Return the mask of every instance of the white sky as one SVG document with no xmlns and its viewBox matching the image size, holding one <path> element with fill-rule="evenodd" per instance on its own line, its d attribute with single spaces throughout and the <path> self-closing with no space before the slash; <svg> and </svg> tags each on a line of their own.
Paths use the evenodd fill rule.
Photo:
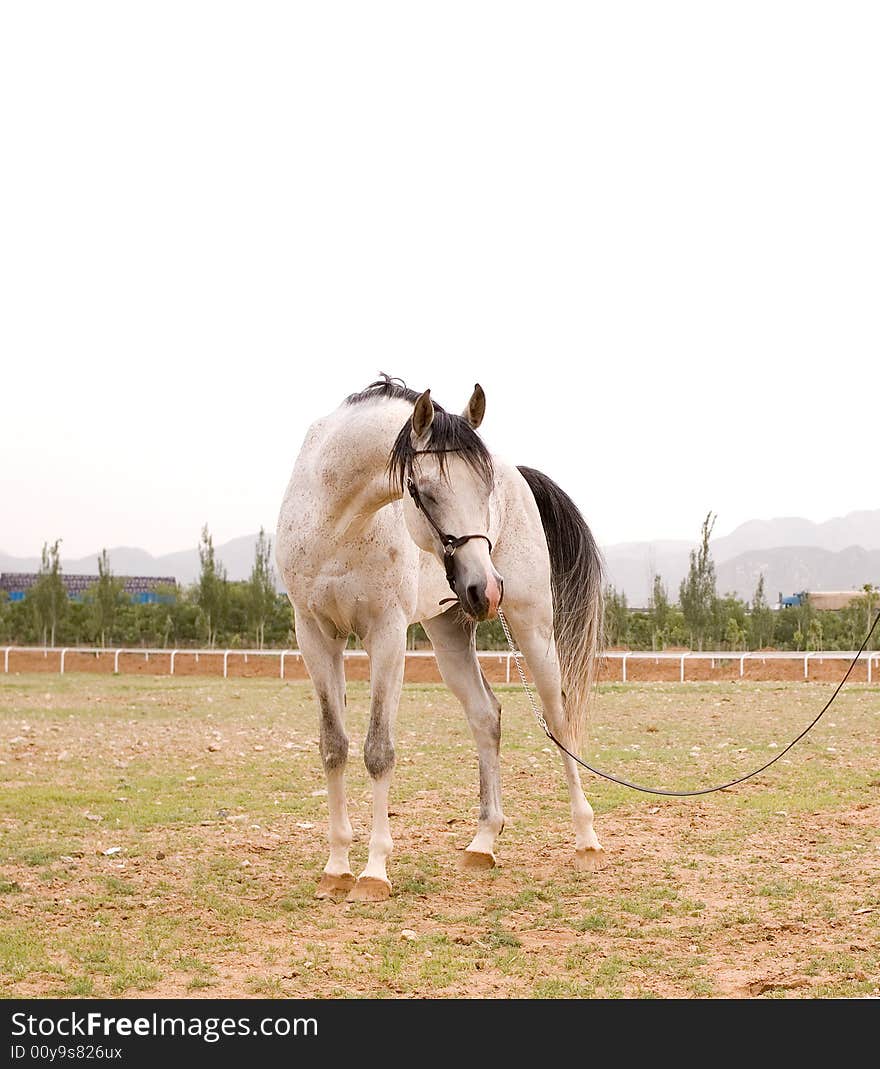
<svg viewBox="0 0 880 1069">
<path fill-rule="evenodd" d="M 602 542 L 695 535 L 708 508 L 719 512 L 718 535 L 749 518 L 791 514 L 817 519 L 877 505 L 880 198 L 880 13 L 869 3 L 352 3 L 6 3 L 0 16 L 0 549 L 26 555 L 58 536 L 68 557 L 123 543 L 161 553 L 193 545 L 206 519 L 217 542 L 273 524 L 306 425 L 383 369 L 459 408 L 478 379 L 488 392 L 485 439 L 509 459 L 545 469 L 577 499 Z"/>
</svg>

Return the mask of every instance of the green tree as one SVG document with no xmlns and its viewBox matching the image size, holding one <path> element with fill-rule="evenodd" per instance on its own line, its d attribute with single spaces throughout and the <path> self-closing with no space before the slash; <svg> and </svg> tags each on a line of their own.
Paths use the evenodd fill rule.
<svg viewBox="0 0 880 1069">
<path fill-rule="evenodd" d="M 727 619 L 723 640 L 727 648 L 733 651 L 739 650 L 744 643 L 746 632 L 739 625 L 735 617 L 731 615 Z"/>
<path fill-rule="evenodd" d="M 67 595 L 61 575 L 61 565 L 59 552 L 60 538 L 50 546 L 44 542 L 41 557 L 41 563 L 38 578 L 27 594 L 27 600 L 30 604 L 38 631 L 42 638 L 42 645 L 55 645 L 56 632 L 67 611 L 68 605 Z"/>
<path fill-rule="evenodd" d="M 713 625 L 716 594 L 714 564 L 710 555 L 709 542 L 717 517 L 710 512 L 702 524 L 700 546 L 690 553 L 689 573 L 680 586 L 680 603 L 692 646 L 701 651 Z"/>
<path fill-rule="evenodd" d="M 669 638 L 672 610 L 669 602 L 666 588 L 660 575 L 656 574 L 654 578 L 650 606 L 650 611 L 652 642 L 652 650 L 663 650 Z"/>
<path fill-rule="evenodd" d="M 98 561 L 99 579 L 89 590 L 89 604 L 93 633 L 99 640 L 102 647 L 106 646 L 106 639 L 113 629 L 123 592 L 123 583 L 112 575 L 107 549 L 103 549 Z"/>
<path fill-rule="evenodd" d="M 604 598 L 605 607 L 604 612 L 605 643 L 610 647 L 626 644 L 629 634 L 629 617 L 627 599 L 625 593 L 618 593 L 610 583 L 605 589 Z"/>
<path fill-rule="evenodd" d="M 866 583 L 863 588 L 865 597 L 858 600 L 864 606 L 864 629 L 855 648 L 861 646 L 864 636 L 874 621 L 875 615 L 880 604 L 880 588 L 870 583 Z M 880 635 L 876 630 L 868 643 L 867 649 L 877 649 L 880 644 Z"/>
<path fill-rule="evenodd" d="M 751 648 L 756 649 L 766 648 L 772 643 L 775 626 L 775 616 L 766 599 L 764 577 L 763 572 L 760 577 L 752 599 L 749 617 L 749 625 L 751 636 Z"/>
<path fill-rule="evenodd" d="M 731 592 L 722 597 L 715 597 L 713 605 L 713 619 L 711 631 L 712 644 L 720 648 L 724 647 L 736 650 L 744 647 L 747 633 L 747 605 Z"/>
<path fill-rule="evenodd" d="M 218 633 L 224 625 L 228 601 L 227 577 L 225 567 L 216 560 L 212 539 L 206 523 L 202 530 L 199 551 L 201 569 L 197 592 L 197 602 L 202 615 L 204 629 L 209 647 L 214 648 Z"/>
<path fill-rule="evenodd" d="M 264 648 L 267 623 L 272 614 L 277 597 L 274 570 L 272 563 L 272 543 L 261 526 L 255 548 L 255 557 L 250 579 L 247 585 L 248 617 L 250 626 L 253 630 L 259 650 Z"/>
</svg>

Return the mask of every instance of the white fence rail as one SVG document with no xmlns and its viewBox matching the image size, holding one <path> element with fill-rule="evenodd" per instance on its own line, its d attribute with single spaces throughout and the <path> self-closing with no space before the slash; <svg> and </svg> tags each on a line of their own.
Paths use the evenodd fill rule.
<svg viewBox="0 0 880 1069">
<path fill-rule="evenodd" d="M 230 657 L 243 657 L 246 664 L 249 658 L 272 657 L 279 659 L 279 678 L 284 679 L 287 659 L 301 660 L 302 654 L 297 649 L 279 650 L 232 649 L 218 650 L 120 648 L 99 650 L 93 647 L 26 647 L 8 646 L 3 648 L 4 673 L 9 674 L 10 654 L 42 654 L 44 658 L 58 657 L 58 673 L 64 674 L 68 655 L 73 654 L 113 658 L 113 673 L 119 673 L 120 657 L 136 657 L 148 664 L 151 657 L 169 658 L 168 674 L 174 676 L 176 659 L 181 656 L 194 657 L 197 664 L 204 657 L 222 658 L 223 678 L 228 678 Z M 634 651 L 608 651 L 602 655 L 607 662 L 621 662 L 621 681 L 628 682 L 627 665 L 633 662 L 677 662 L 680 682 L 686 682 L 686 663 L 709 661 L 713 670 L 719 662 L 737 664 L 739 677 L 744 679 L 746 663 L 752 662 L 794 661 L 803 663 L 803 678 L 808 681 L 810 662 L 836 661 L 849 663 L 855 655 L 855 651 L 764 652 L 744 653 L 724 651 L 674 651 L 670 652 Z M 512 655 L 505 651 L 478 651 L 478 657 L 483 661 L 491 660 L 505 664 L 505 682 L 511 682 Z M 859 661 L 866 664 L 867 683 L 872 683 L 880 667 L 880 650 L 861 653 Z M 407 651 L 406 658 L 435 658 L 432 650 Z M 348 659 L 364 659 L 368 656 L 364 650 L 346 650 L 343 655 Z"/>
</svg>

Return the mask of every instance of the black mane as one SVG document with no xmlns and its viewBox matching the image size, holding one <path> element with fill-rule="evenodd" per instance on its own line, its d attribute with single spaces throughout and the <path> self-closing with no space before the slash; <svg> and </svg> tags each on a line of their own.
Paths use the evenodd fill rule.
<svg viewBox="0 0 880 1069">
<path fill-rule="evenodd" d="M 465 418 L 448 412 L 434 401 L 435 414 L 430 430 L 430 437 L 424 448 L 436 454 L 442 475 L 446 475 L 449 452 L 457 454 L 491 487 L 493 479 L 493 468 L 491 456 L 483 441 Z M 412 445 L 411 419 L 408 419 L 397 436 L 388 461 L 389 478 L 398 491 L 402 491 L 412 467 L 413 459 L 419 452 Z M 384 374 L 365 389 L 348 397 L 345 403 L 353 405 L 386 398 L 403 399 L 414 404 L 421 394 L 411 389 L 401 380 Z"/>
<path fill-rule="evenodd" d="M 345 404 L 352 405 L 364 403 L 380 399 L 402 399 L 414 404 L 420 395 L 419 391 L 412 390 L 400 379 L 381 373 L 381 377 L 370 384 L 362 391 L 349 395 L 345 400 Z M 435 403 L 435 408 L 439 407 Z"/>
</svg>

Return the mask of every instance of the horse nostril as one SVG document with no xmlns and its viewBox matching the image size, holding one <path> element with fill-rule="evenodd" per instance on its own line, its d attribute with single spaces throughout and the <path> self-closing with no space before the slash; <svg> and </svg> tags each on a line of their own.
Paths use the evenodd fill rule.
<svg viewBox="0 0 880 1069">
<path fill-rule="evenodd" d="M 467 599 L 470 605 L 475 608 L 481 608 L 485 601 L 485 595 L 476 584 L 472 584 L 467 587 Z"/>
</svg>

